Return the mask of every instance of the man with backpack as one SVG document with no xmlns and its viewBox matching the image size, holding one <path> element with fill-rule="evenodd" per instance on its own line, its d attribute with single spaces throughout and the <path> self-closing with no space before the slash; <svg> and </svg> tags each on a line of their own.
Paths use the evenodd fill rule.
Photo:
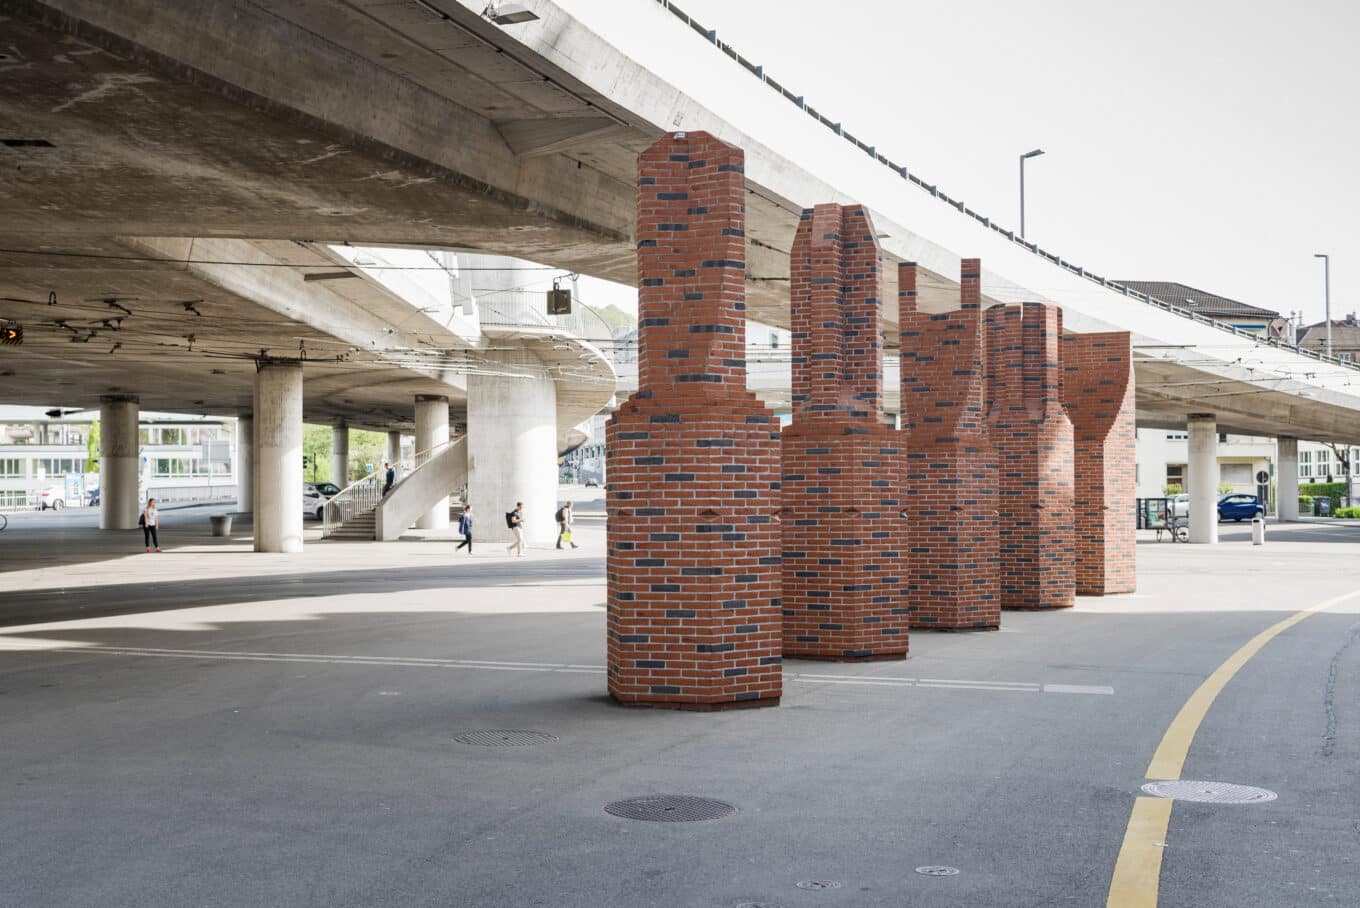
<svg viewBox="0 0 1360 908">
<path fill-rule="evenodd" d="M 580 548 L 574 541 L 572 535 L 572 516 L 573 502 L 569 500 L 554 514 L 559 527 L 559 534 L 556 545 L 556 549 L 562 549 L 564 541 L 574 549 Z"/>
<path fill-rule="evenodd" d="M 507 547 L 507 554 L 514 554 L 519 557 L 524 557 L 524 541 L 522 509 L 522 502 L 517 502 L 514 510 L 505 513 L 507 526 L 513 533 L 513 540 Z"/>
</svg>

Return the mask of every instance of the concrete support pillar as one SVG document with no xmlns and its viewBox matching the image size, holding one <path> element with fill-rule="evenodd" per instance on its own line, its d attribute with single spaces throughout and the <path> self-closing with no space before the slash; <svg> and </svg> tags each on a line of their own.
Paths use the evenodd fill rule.
<svg viewBox="0 0 1360 908">
<path fill-rule="evenodd" d="M 137 526 L 141 505 L 139 489 L 139 403 L 137 397 L 121 395 L 101 397 L 100 417 L 100 529 L 131 529 Z"/>
<path fill-rule="evenodd" d="M 445 443 L 449 440 L 449 402 L 447 397 L 420 395 L 415 400 L 415 452 L 418 454 Z M 441 529 L 449 526 L 449 497 L 445 496 L 434 503 L 430 510 L 417 519 L 416 527 L 423 529 Z M 469 408 L 473 393 L 472 384 L 469 380 Z M 478 529 L 490 522 L 486 517 L 479 523 Z M 511 510 L 513 503 L 504 510 Z"/>
<path fill-rule="evenodd" d="M 237 481 L 237 511 L 242 512 L 253 512 L 254 464 L 254 423 L 253 414 L 244 414 L 238 417 L 236 431 L 236 461 L 235 466 Z"/>
<path fill-rule="evenodd" d="M 400 431 L 388 431 L 387 436 L 385 455 L 385 462 L 395 465 L 398 463 L 401 457 L 401 435 Z"/>
<path fill-rule="evenodd" d="M 333 427 L 332 434 L 332 481 L 337 485 L 343 488 L 349 484 L 349 426 L 343 422 Z"/>
<path fill-rule="evenodd" d="M 253 491 L 254 530 L 254 547 L 257 552 L 290 553 L 300 552 L 303 547 L 303 515 L 302 511 L 303 369 L 298 362 L 265 362 L 257 368 L 254 392 L 254 415 L 256 478 Z"/>
<path fill-rule="evenodd" d="M 1218 435 L 1215 414 L 1190 414 L 1188 421 L 1188 448 L 1189 542 L 1215 545 L 1218 540 L 1217 490 L 1220 478 L 1217 456 Z"/>
<path fill-rule="evenodd" d="M 1298 501 L 1298 438 L 1280 436 L 1277 440 L 1277 461 L 1276 482 L 1277 516 L 1280 521 L 1295 521 L 1299 518 Z"/>
<path fill-rule="evenodd" d="M 477 524 L 478 538 L 493 542 L 510 542 L 511 535 L 502 518 L 518 502 L 523 502 L 525 539 L 534 544 L 555 541 L 558 529 L 553 518 L 557 507 L 556 387 L 538 359 L 528 350 L 496 353 L 497 371 L 521 374 L 528 377 L 468 374 L 468 500 L 482 516 Z"/>
</svg>

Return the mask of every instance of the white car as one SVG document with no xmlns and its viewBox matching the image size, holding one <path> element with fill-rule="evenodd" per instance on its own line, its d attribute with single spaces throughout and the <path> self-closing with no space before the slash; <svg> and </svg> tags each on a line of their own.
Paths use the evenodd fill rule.
<svg viewBox="0 0 1360 908">
<path fill-rule="evenodd" d="M 1170 497 L 1168 504 L 1169 517 L 1189 517 L 1189 498 L 1188 494 L 1183 493 Z"/>
<path fill-rule="evenodd" d="M 65 488 L 61 485 L 56 485 L 44 489 L 39 493 L 38 500 L 40 510 L 46 510 L 50 508 L 56 510 L 63 508 L 66 504 L 65 497 Z"/>
<path fill-rule="evenodd" d="M 334 483 L 324 482 L 320 483 L 304 483 L 303 494 L 303 509 L 304 519 L 313 518 L 317 520 L 324 520 L 324 506 L 326 501 L 341 490 Z"/>
</svg>

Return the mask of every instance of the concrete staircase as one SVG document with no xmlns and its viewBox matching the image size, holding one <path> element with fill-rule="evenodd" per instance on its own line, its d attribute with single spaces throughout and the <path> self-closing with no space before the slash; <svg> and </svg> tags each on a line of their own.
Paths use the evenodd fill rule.
<svg viewBox="0 0 1360 908">
<path fill-rule="evenodd" d="M 373 541 L 375 537 L 376 518 L 374 510 L 369 510 L 345 521 L 329 533 L 326 538 L 340 540 L 356 540 Z"/>
</svg>

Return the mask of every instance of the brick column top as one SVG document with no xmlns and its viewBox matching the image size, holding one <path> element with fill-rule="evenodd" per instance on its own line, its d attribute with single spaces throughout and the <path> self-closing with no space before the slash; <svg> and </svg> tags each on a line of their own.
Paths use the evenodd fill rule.
<svg viewBox="0 0 1360 908">
<path fill-rule="evenodd" d="M 823 417 L 878 420 L 882 401 L 882 375 L 880 250 L 870 218 L 863 207 L 825 204 L 803 211 L 790 254 L 793 405 L 796 420 Z"/>
<path fill-rule="evenodd" d="M 641 154 L 638 167 L 639 387 L 657 392 L 685 386 L 708 398 L 745 391 L 745 309 L 744 152 L 704 132 L 667 134 Z"/>
</svg>

